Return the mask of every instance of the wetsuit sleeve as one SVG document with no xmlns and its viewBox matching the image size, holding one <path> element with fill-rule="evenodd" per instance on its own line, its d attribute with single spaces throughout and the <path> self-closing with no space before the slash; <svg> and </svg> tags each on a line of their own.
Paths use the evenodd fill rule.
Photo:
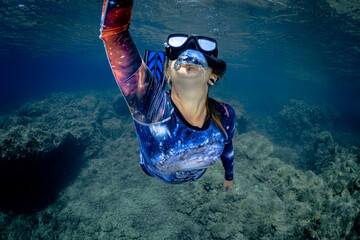
<svg viewBox="0 0 360 240">
<path fill-rule="evenodd" d="M 134 119 L 142 123 L 154 123 L 162 120 L 170 116 L 171 106 L 166 97 L 166 94 L 161 85 L 156 79 L 143 61 L 140 54 L 133 41 L 128 30 L 129 28 L 133 3 L 133 0 L 105 0 L 103 4 L 100 33 L 100 38 L 103 40 L 109 62 L 113 72 L 114 76 Z"/>
<path fill-rule="evenodd" d="M 226 144 L 223 152 L 221 156 L 221 160 L 224 168 L 225 170 L 225 179 L 229 181 L 232 180 L 233 180 L 233 166 L 234 154 L 232 142 L 231 140 L 230 142 Z"/>
<path fill-rule="evenodd" d="M 236 118 L 235 111 L 228 104 L 227 106 L 229 117 L 228 119 L 230 123 L 229 126 L 229 131 L 227 131 L 228 138 L 226 142 L 225 141 L 225 146 L 222 154 L 220 158 L 221 158 L 222 163 L 225 170 L 225 179 L 229 181 L 234 179 L 233 178 L 233 171 L 234 153 L 232 141 L 234 135 L 236 122 Z"/>
</svg>

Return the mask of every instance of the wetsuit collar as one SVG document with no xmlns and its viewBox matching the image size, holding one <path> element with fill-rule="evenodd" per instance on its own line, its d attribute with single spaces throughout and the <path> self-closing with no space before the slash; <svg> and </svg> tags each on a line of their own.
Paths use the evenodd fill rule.
<svg viewBox="0 0 360 240">
<path fill-rule="evenodd" d="M 186 126 L 194 130 L 200 131 L 204 131 L 208 129 L 211 123 L 211 119 L 208 114 L 204 123 L 201 128 L 196 126 L 191 125 L 183 116 L 180 111 L 172 100 L 171 97 L 172 96 L 169 96 L 171 101 L 172 105 L 174 108 L 175 113 Z M 171 91 L 169 91 L 169 94 L 171 94 Z"/>
</svg>

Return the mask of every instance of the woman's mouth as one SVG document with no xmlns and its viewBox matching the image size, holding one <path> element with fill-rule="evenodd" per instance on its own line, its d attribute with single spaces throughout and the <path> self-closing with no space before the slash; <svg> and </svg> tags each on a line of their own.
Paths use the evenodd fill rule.
<svg viewBox="0 0 360 240">
<path fill-rule="evenodd" d="M 183 75 L 183 77 L 191 78 L 198 77 L 201 75 L 202 75 L 202 67 L 196 64 L 188 63 L 184 64 L 182 64 L 180 65 L 178 70 L 177 71 L 178 74 Z"/>
<path fill-rule="evenodd" d="M 195 70 L 199 69 L 199 66 L 196 64 L 189 63 L 181 65 L 181 67 L 185 68 L 187 71 Z"/>
<path fill-rule="evenodd" d="M 206 60 L 202 53 L 198 52 L 199 51 L 192 50 L 188 50 L 184 51 L 178 58 L 175 63 L 174 68 L 177 72 L 185 77 L 190 78 L 202 77 L 204 71 L 206 71 L 208 67 Z"/>
</svg>

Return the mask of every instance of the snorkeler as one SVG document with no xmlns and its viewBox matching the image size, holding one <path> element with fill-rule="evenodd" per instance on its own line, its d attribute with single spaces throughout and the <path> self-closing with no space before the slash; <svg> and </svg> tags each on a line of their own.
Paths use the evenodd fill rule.
<svg viewBox="0 0 360 240">
<path fill-rule="evenodd" d="M 117 83 L 129 108 L 133 118 L 140 147 L 140 165 L 145 173 L 168 183 L 182 183 L 199 179 L 209 167 L 213 165 L 221 158 L 225 172 L 224 193 L 229 193 L 233 186 L 233 161 L 234 155 L 232 143 L 236 119 L 235 113 L 232 107 L 208 97 L 209 87 L 225 74 L 226 68 L 226 63 L 218 58 L 217 42 L 211 38 L 193 35 L 179 34 L 173 34 L 169 35 L 165 44 L 166 56 L 165 65 L 165 75 L 172 90 L 165 92 L 160 81 L 154 76 L 144 62 L 129 34 L 129 29 L 133 0 L 104 0 L 101 23 L 100 36 L 104 43 L 110 65 Z"/>
</svg>

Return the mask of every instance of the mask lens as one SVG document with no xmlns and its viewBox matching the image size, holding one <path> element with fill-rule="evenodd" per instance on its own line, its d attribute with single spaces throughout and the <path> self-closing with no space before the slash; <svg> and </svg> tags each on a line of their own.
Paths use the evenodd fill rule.
<svg viewBox="0 0 360 240">
<path fill-rule="evenodd" d="M 186 36 L 174 36 L 170 38 L 169 37 L 168 43 L 170 46 L 175 47 L 179 47 L 181 46 L 186 42 L 187 38 Z"/>
<path fill-rule="evenodd" d="M 215 42 L 208 39 L 198 39 L 198 43 L 202 50 L 203 49 L 205 51 L 212 51 L 216 49 L 216 44 Z"/>
</svg>

